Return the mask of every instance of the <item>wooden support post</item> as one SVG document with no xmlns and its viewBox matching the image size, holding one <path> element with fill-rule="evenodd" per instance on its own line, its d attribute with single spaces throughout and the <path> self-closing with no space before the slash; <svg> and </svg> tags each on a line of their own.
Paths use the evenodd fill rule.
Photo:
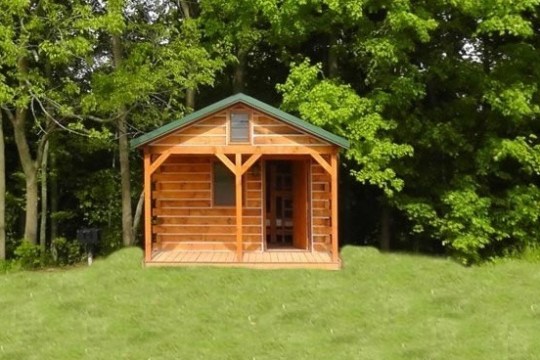
<svg viewBox="0 0 540 360">
<path fill-rule="evenodd" d="M 236 174 L 236 170 L 237 170 L 236 166 L 227 156 L 222 153 L 217 153 L 215 154 L 226 167 L 234 174 Z"/>
<path fill-rule="evenodd" d="M 311 152 L 311 156 L 318 162 L 321 167 L 330 174 L 332 174 L 332 165 L 327 162 L 321 155 L 315 152 Z"/>
<path fill-rule="evenodd" d="M 243 245 L 242 241 L 243 233 L 243 222 L 242 215 L 243 211 L 242 206 L 242 154 L 236 154 L 235 157 L 235 179 L 236 205 L 236 236 L 237 258 L 238 263 L 243 261 Z"/>
<path fill-rule="evenodd" d="M 250 157 L 242 166 L 241 168 L 242 174 L 246 173 L 249 169 L 249 168 L 263 155 L 259 153 L 255 153 L 250 156 Z"/>
<path fill-rule="evenodd" d="M 331 227 L 332 261 L 337 263 L 339 260 L 338 233 L 338 164 L 337 153 L 333 153 L 331 156 L 331 217 Z"/>
<path fill-rule="evenodd" d="M 150 169 L 151 165 L 151 155 L 147 147 L 144 150 L 144 233 L 145 255 L 145 262 L 151 261 L 152 257 L 152 228 L 151 199 L 151 173 Z"/>
<path fill-rule="evenodd" d="M 154 173 L 169 157 L 171 154 L 173 149 L 171 148 L 161 154 L 149 167 L 148 171 L 150 175 Z"/>
</svg>

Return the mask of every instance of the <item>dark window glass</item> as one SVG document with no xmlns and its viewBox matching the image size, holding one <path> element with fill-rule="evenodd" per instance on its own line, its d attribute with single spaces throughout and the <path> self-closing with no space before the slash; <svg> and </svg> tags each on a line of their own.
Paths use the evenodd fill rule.
<svg viewBox="0 0 540 360">
<path fill-rule="evenodd" d="M 213 163 L 213 200 L 214 206 L 235 206 L 235 175 L 222 163 L 217 161 Z"/>
<path fill-rule="evenodd" d="M 231 113 L 230 130 L 230 142 L 249 142 L 249 113 L 237 113 L 233 112 Z"/>
</svg>

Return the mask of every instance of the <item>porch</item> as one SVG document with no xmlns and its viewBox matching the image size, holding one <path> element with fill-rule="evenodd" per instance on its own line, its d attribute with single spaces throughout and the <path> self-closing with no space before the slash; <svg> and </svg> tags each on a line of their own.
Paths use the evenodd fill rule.
<svg viewBox="0 0 540 360">
<path fill-rule="evenodd" d="M 145 266 L 211 266 L 274 269 L 297 268 L 309 268 L 318 269 L 337 270 L 341 268 L 341 260 L 333 261 L 331 253 L 326 252 L 310 251 L 291 249 L 283 250 L 279 250 L 244 252 L 242 262 L 237 261 L 237 255 L 236 251 L 207 251 L 185 250 L 154 250 L 150 260 L 145 262 Z"/>
</svg>

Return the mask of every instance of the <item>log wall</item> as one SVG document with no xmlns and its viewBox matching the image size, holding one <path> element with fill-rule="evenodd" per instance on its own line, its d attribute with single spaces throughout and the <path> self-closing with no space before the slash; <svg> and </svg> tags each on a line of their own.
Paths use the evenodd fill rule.
<svg viewBox="0 0 540 360">
<path fill-rule="evenodd" d="M 210 154 L 206 156 L 194 155 L 171 155 L 152 176 L 152 238 L 157 249 L 228 250 L 236 250 L 236 226 L 235 207 L 217 207 L 212 205 L 212 163 L 218 160 L 216 156 Z M 219 112 L 148 144 L 154 162 L 161 153 L 172 147 L 203 148 L 211 151 L 213 146 L 234 148 L 238 143 L 230 143 L 229 138 L 230 129 L 229 118 L 232 111 L 250 112 L 250 135 L 249 142 L 241 146 L 257 146 L 263 149 L 271 149 L 282 150 L 291 147 L 291 155 L 294 155 L 293 147 L 308 146 L 312 149 L 328 149 L 328 143 L 245 105 L 240 104 Z M 313 159 L 310 162 L 311 217 L 311 235 L 314 251 L 331 251 L 332 230 L 331 175 Z M 258 250 L 263 248 L 263 187 L 260 168 L 261 158 L 257 163 L 258 171 L 249 170 L 243 177 L 243 242 L 245 250 Z M 323 155 L 326 161 L 330 162 L 330 156 Z"/>
<path fill-rule="evenodd" d="M 174 155 L 169 157 L 152 177 L 153 222 L 152 231 L 154 240 L 157 246 L 162 249 L 232 250 L 236 250 L 236 226 L 235 207 L 217 207 L 212 205 L 212 161 L 220 161 L 214 157 L 191 157 Z M 244 249 L 249 250 L 262 249 L 262 185 L 260 172 L 249 171 L 244 176 L 244 184 L 243 235 Z"/>
<path fill-rule="evenodd" d="M 331 175 L 327 172 L 316 162 L 312 160 L 311 163 L 311 183 L 312 205 L 312 229 L 313 249 L 317 251 L 331 251 L 331 227 L 332 223 L 331 214 Z"/>
</svg>

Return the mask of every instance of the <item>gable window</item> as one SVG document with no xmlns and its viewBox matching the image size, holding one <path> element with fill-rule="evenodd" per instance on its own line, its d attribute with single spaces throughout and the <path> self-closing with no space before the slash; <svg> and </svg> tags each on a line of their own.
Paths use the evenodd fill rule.
<svg viewBox="0 0 540 360">
<path fill-rule="evenodd" d="M 246 112 L 232 112 L 230 115 L 230 142 L 237 143 L 242 143 L 249 142 L 249 114 Z"/>
<path fill-rule="evenodd" d="M 213 202 L 214 206 L 235 206 L 235 176 L 224 164 L 219 161 L 215 161 L 213 164 Z"/>
</svg>

